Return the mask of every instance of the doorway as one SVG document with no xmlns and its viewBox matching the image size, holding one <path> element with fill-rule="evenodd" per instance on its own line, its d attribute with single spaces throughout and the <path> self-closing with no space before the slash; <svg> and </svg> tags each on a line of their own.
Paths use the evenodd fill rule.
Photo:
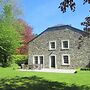
<svg viewBox="0 0 90 90">
<path fill-rule="evenodd" d="M 50 68 L 55 68 L 55 65 L 56 59 L 55 55 L 51 55 L 53 56 L 50 56 Z"/>
</svg>

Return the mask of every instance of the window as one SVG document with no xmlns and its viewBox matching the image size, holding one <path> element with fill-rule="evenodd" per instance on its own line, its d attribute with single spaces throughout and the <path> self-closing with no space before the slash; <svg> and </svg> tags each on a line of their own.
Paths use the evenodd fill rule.
<svg viewBox="0 0 90 90">
<path fill-rule="evenodd" d="M 34 55 L 33 58 L 33 64 L 43 64 L 43 62 L 44 56 L 42 55 Z"/>
<path fill-rule="evenodd" d="M 34 59 L 35 64 L 38 64 L 38 56 L 35 56 Z"/>
<path fill-rule="evenodd" d="M 63 54 L 62 57 L 62 65 L 70 65 L 70 55 L 68 54 Z"/>
<path fill-rule="evenodd" d="M 69 49 L 69 40 L 63 40 L 61 41 L 62 47 L 62 49 Z"/>
<path fill-rule="evenodd" d="M 50 41 L 49 44 L 49 49 L 51 50 L 55 50 L 56 48 L 56 42 L 54 41 Z"/>
<path fill-rule="evenodd" d="M 64 63 L 68 64 L 69 63 L 68 60 L 68 56 L 64 56 L 63 59 L 64 57 Z"/>
<path fill-rule="evenodd" d="M 40 64 L 43 64 L 43 56 L 38 57 L 40 58 Z"/>
</svg>

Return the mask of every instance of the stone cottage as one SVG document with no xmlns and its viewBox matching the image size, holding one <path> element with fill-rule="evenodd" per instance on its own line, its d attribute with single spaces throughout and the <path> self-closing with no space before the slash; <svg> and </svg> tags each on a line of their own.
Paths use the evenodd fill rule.
<svg viewBox="0 0 90 90">
<path fill-rule="evenodd" d="M 37 65 L 37 68 L 39 64 L 40 66 L 41 64 L 42 68 L 49 68 L 66 69 L 71 69 L 88 67 L 90 64 L 90 33 L 88 32 L 87 32 L 80 30 L 68 25 L 63 25 L 61 26 L 56 26 L 47 28 L 47 29 L 36 37 L 31 41 L 29 43 L 29 53 L 28 51 L 29 55 L 28 64 L 31 65 Z"/>
</svg>

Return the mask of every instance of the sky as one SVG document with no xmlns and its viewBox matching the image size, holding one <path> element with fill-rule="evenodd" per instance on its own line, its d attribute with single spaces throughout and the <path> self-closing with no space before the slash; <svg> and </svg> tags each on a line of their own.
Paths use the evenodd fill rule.
<svg viewBox="0 0 90 90">
<path fill-rule="evenodd" d="M 59 8 L 58 10 L 59 2 L 62 0 L 22 0 L 22 4 L 23 16 L 21 18 L 29 24 L 27 25 L 29 25 L 33 28 L 33 32 L 36 34 L 40 34 L 40 33 L 48 28 L 48 27 L 52 27 L 53 26 L 62 24 L 66 25 L 70 25 L 79 29 L 83 29 L 83 26 L 81 26 L 81 22 L 84 21 L 85 17 L 90 15 L 89 8 L 90 10 L 90 5 L 88 4 L 83 5 L 83 0 L 74 0 L 77 1 L 76 4 L 77 5 L 76 8 L 75 12 L 73 12 L 68 8 L 66 13 L 62 13 L 60 10 Z"/>
</svg>

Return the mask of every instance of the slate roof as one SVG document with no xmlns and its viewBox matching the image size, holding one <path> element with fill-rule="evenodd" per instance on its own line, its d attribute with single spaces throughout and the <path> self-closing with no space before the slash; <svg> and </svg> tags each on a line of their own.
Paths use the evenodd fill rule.
<svg viewBox="0 0 90 90">
<path fill-rule="evenodd" d="M 41 35 L 45 32 L 53 31 L 58 30 L 69 29 L 82 34 L 85 36 L 88 35 L 90 36 L 90 34 L 84 31 L 73 27 L 69 25 L 59 25 L 61 26 L 57 25 L 59 26 L 55 26 L 47 28 L 47 29 L 38 35 L 30 41 L 28 43 L 32 41 Z"/>
<path fill-rule="evenodd" d="M 81 30 L 73 27 L 69 25 L 61 25 L 59 26 L 55 26 L 47 28 L 46 32 L 47 31 L 51 31 L 56 30 L 62 30 L 67 28 L 68 29 L 73 30 L 79 32 L 85 32 Z"/>
</svg>

